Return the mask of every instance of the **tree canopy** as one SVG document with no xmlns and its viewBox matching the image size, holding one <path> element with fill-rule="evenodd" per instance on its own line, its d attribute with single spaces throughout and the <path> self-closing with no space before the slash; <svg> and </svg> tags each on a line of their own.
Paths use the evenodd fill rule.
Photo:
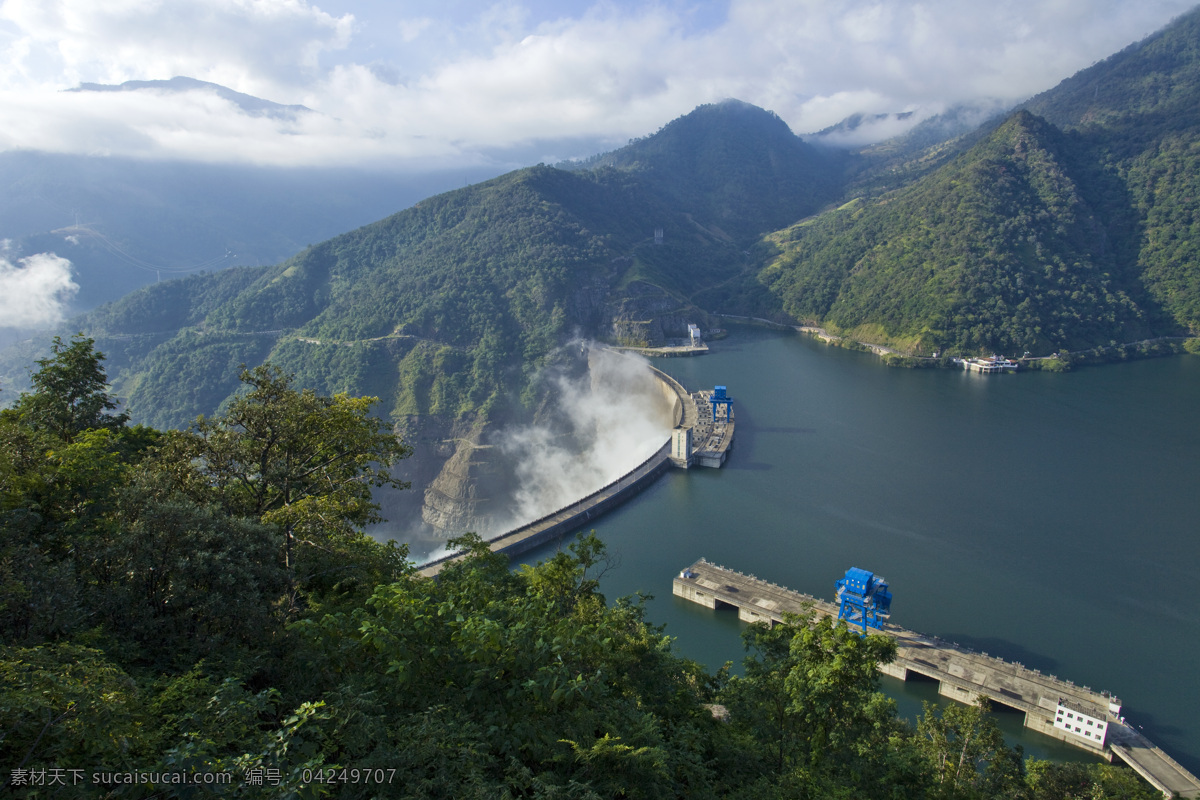
<svg viewBox="0 0 1200 800">
<path fill-rule="evenodd" d="M 611 563 L 595 535 L 584 536 L 543 563 L 515 570 L 474 535 L 453 543 L 469 553 L 432 580 L 418 576 L 402 549 L 374 542 L 354 528 L 376 514 L 367 487 L 391 480 L 386 467 L 408 452 L 369 411 L 372 400 L 296 391 L 288 375 L 266 367 L 243 373 L 247 389 L 226 411 L 173 434 L 110 423 L 71 432 L 70 443 L 13 410 L 0 415 L 0 760 L 2 789 L 14 797 L 56 797 L 55 776 L 69 797 L 673 798 L 895 797 L 1149 800 L 1154 792 L 1114 767 L 1022 763 L 978 708 L 929 709 L 915 728 L 897 718 L 894 704 L 878 693 L 877 664 L 894 656 L 892 641 L 805 616 L 747 630 L 744 674 L 713 673 L 676 654 L 666 633 L 649 622 L 639 598 L 607 600 L 599 580 Z M 199 784 L 197 776 L 221 775 L 230 783 Z"/>
<path fill-rule="evenodd" d="M 91 429 L 115 429 L 123 426 L 129 417 L 127 413 L 110 414 L 119 406 L 107 393 L 107 375 L 100 362 L 105 358 L 94 349 L 94 340 L 78 333 L 66 344 L 58 335 L 53 338 L 51 346 L 52 357 L 36 360 L 39 369 L 31 375 L 32 391 L 21 396 L 15 407 L 26 425 L 36 430 L 43 430 L 69 443 L 81 432 Z"/>
</svg>

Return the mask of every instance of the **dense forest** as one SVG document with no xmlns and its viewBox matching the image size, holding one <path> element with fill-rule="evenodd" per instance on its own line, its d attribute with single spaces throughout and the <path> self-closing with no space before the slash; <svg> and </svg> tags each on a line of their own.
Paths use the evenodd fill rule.
<svg viewBox="0 0 1200 800">
<path fill-rule="evenodd" d="M 603 543 L 588 535 L 544 563 L 514 570 L 473 536 L 460 542 L 471 554 L 433 580 L 417 577 L 402 548 L 376 543 L 357 529 L 376 515 L 369 487 L 397 483 L 390 470 L 410 452 L 369 410 L 375 400 L 296 389 L 292 377 L 268 365 L 243 372 L 244 391 L 222 412 L 176 432 L 131 425 L 107 392 L 103 357 L 86 337 L 74 337 L 39 362 L 30 391 L 0 415 L 0 756 L 4 793 L 22 798 L 385 797 L 410 798 L 999 798 L 1041 800 L 1157 797 L 1129 771 L 1109 766 L 1027 761 L 1005 746 L 990 718 L 974 706 L 929 707 L 914 727 L 897 718 L 894 704 L 878 693 L 876 663 L 895 657 L 891 640 L 800 617 L 774 628 L 750 626 L 743 674 L 712 673 L 674 654 L 670 639 L 647 620 L 638 597 L 607 602 L 597 587 L 607 563 Z"/>
<path fill-rule="evenodd" d="M 822 324 L 862 340 L 886 343 L 915 354 L 1000 352 L 1040 354 L 1195 333 L 1200 329 L 1200 263 L 1195 256 L 1197 145 L 1200 140 L 1200 10 L 1194 10 L 1153 35 L 1031 99 L 1011 115 L 951 141 L 921 148 L 919 137 L 876 148 L 863 161 L 864 171 L 851 179 L 850 203 L 768 237 L 770 262 L 758 276 L 792 318 Z"/>
<path fill-rule="evenodd" d="M 1022 110 L 964 156 L 885 202 L 855 202 L 771 237 L 784 251 L 760 276 L 783 301 L 785 309 L 796 318 L 831 325 L 867 339 L 880 338 L 922 354 L 948 349 L 960 353 L 987 351 L 1043 353 L 1146 338 L 1171 325 L 1160 318 L 1138 282 L 1126 242 L 1103 234 L 1112 228 L 1100 210 L 1088 202 L 1085 189 L 1103 180 L 1073 159 L 1069 138 L 1040 118 Z"/>
</svg>

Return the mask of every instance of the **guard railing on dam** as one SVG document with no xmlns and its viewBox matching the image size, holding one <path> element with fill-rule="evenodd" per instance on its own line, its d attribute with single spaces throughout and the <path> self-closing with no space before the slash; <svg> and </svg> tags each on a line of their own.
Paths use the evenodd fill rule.
<svg viewBox="0 0 1200 800">
<path fill-rule="evenodd" d="M 1116 755 L 1168 797 L 1171 792 L 1181 797 L 1200 797 L 1200 780 L 1109 711 L 1120 707 L 1117 698 L 1027 667 L 888 623 L 879 633 L 895 638 L 898 656 L 891 664 L 880 664 L 880 671 L 905 681 L 914 673 L 939 682 L 939 694 L 970 704 L 980 696 L 1025 713 L 1025 726 L 1109 760 Z M 783 621 L 786 614 L 838 617 L 838 605 L 700 559 L 673 580 L 673 594 L 709 608 L 736 607 L 740 620 L 773 624 Z M 1093 739 L 1055 726 L 1056 711 L 1063 702 L 1099 710 L 1100 719 L 1107 727 L 1106 739 Z"/>
<path fill-rule="evenodd" d="M 492 551 L 513 555 L 522 553 L 585 525 L 638 493 L 670 467 L 671 442 L 669 438 L 655 453 L 632 470 L 604 487 L 567 506 L 517 528 L 485 540 Z M 673 395 L 672 416 L 676 425 L 687 422 L 691 405 L 689 393 L 678 381 L 660 370 L 650 367 L 651 371 L 659 381 L 668 397 Z M 452 553 L 423 565 L 419 574 L 429 577 L 435 576 L 448 562 L 462 557 L 462 553 Z M 696 412 L 693 407 L 690 412 L 693 425 Z"/>
<path fill-rule="evenodd" d="M 486 540 L 491 550 L 511 555 L 520 554 L 562 535 L 585 525 L 602 514 L 633 497 L 669 468 L 670 441 L 627 474 L 572 504 L 515 529 Z M 455 553 L 428 563 L 421 568 L 420 574 L 429 577 L 435 576 L 448 562 L 462 557 L 462 553 Z"/>
</svg>

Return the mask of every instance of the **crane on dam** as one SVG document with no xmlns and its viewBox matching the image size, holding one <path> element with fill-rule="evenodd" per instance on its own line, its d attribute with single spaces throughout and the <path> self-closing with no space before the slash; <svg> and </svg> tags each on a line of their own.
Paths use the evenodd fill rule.
<svg viewBox="0 0 1200 800">
<path fill-rule="evenodd" d="M 890 615 L 890 605 L 892 598 L 886 580 L 867 570 L 854 567 L 847 570 L 844 577 L 835 583 L 839 608 L 838 619 L 844 620 L 851 626 L 861 626 L 863 636 L 871 628 L 882 630 L 886 620 Z"/>
</svg>

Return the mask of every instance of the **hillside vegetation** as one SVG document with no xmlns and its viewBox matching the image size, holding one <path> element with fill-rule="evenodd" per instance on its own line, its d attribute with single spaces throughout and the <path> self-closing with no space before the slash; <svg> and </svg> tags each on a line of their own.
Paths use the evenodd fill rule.
<svg viewBox="0 0 1200 800">
<path fill-rule="evenodd" d="M 1126 769 L 1029 761 L 1004 745 L 993 720 L 971 706 L 928 707 L 915 728 L 897 718 L 894 704 L 878 693 L 876 663 L 895 657 L 894 641 L 799 617 L 775 628 L 749 627 L 744 675 L 714 674 L 678 655 L 635 598 L 607 603 L 597 583 L 608 562 L 602 542 L 588 535 L 542 564 L 514 571 L 476 537 L 460 542 L 471 554 L 432 580 L 417 576 L 403 549 L 375 542 L 354 528 L 375 514 L 368 485 L 393 482 L 389 469 L 409 451 L 368 413 L 374 400 L 301 391 L 269 366 L 243 373 L 246 391 L 223 413 L 173 433 L 129 425 L 103 390 L 106 375 L 92 341 L 57 341 L 34 377 L 34 390 L 0 415 L 0 758 L 0 791 L 17 798 L 507 798 L 600 800 L 610 798 L 877 798 L 1150 800 L 1157 795 Z"/>
<path fill-rule="evenodd" d="M 911 167 L 887 164 L 888 175 L 855 178 L 859 185 L 880 187 L 908 170 L 916 180 L 881 196 L 869 197 L 770 237 L 777 250 L 759 277 L 791 316 L 924 355 L 937 350 L 963 353 L 1031 351 L 1034 355 L 1200 330 L 1200 261 L 1196 257 L 1196 189 L 1200 174 L 1200 9 L 1180 18 L 1165 30 L 1084 71 L 1030 101 L 1006 120 L 916 158 Z M 942 164 L 932 171 L 920 169 L 922 160 Z M 946 162 L 944 152 L 959 152 Z"/>
<path fill-rule="evenodd" d="M 1104 178 L 1074 155 L 1070 138 L 1029 112 L 1019 112 L 971 150 L 915 185 L 875 202 L 855 202 L 771 237 L 783 252 L 759 275 L 793 317 L 853 333 L 875 329 L 889 341 L 925 354 L 946 349 L 964 353 L 987 351 L 1047 353 L 1113 341 L 1124 342 L 1152 335 L 1160 316 L 1154 303 L 1146 298 L 1129 260 L 1128 235 L 1108 237 L 1114 225 L 1109 208 L 1091 202 Z"/>
<path fill-rule="evenodd" d="M 590 169 L 563 170 L 539 166 L 427 199 L 400 213 L 320 244 L 273 268 L 231 271 L 150 286 L 75 322 L 111 353 L 116 390 L 135 419 L 161 426 L 181 426 L 198 413 L 211 413 L 236 392 L 239 366 L 270 359 L 318 391 L 371 392 L 383 398 L 381 412 L 395 419 L 416 414 L 521 413 L 537 401 L 536 375 L 548 356 L 570 338 L 581 335 L 641 343 L 639 336 L 685 335 L 687 322 L 704 320 L 692 297 L 753 268 L 743 250 L 771 228 L 814 211 L 835 195 L 828 160 L 794 136 L 775 115 L 734 102 L 701 108 Z M 660 227 L 664 242 L 653 242 Z"/>
</svg>

